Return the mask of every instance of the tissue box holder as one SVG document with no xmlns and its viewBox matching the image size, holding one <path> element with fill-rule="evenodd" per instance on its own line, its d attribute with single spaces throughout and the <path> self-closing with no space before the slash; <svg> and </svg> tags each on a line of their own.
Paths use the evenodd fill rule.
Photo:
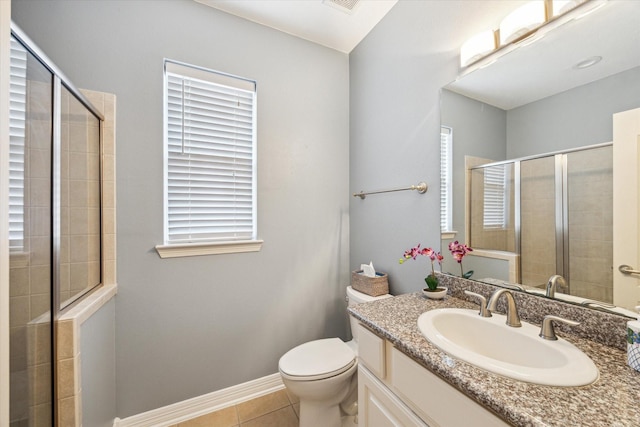
<svg viewBox="0 0 640 427">
<path fill-rule="evenodd" d="M 382 273 L 376 272 L 376 277 L 369 277 L 362 274 L 362 270 L 352 271 L 351 281 L 351 285 L 354 290 L 361 292 L 374 297 L 387 294 L 389 293 L 388 281 L 388 277 L 386 273 Z"/>
</svg>

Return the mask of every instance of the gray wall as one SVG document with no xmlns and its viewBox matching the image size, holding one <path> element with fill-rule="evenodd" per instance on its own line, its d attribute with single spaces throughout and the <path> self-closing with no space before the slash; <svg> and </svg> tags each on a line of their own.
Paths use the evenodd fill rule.
<svg viewBox="0 0 640 427">
<path fill-rule="evenodd" d="M 116 333 L 117 415 L 122 418 L 275 373 L 279 357 L 293 346 L 309 340 L 332 336 L 348 337 L 344 293 L 349 280 L 348 162 L 349 64 L 346 55 L 218 11 L 190 0 L 156 1 L 13 1 L 13 18 L 78 87 L 113 93 L 117 95 L 117 185 L 118 293 L 116 307 Z M 265 241 L 262 252 L 160 260 L 153 247 L 163 242 L 163 208 L 162 61 L 165 57 L 257 80 L 258 88 L 258 235 Z"/>
<path fill-rule="evenodd" d="M 90 318 L 83 323 L 80 328 L 81 379 L 82 397 L 82 417 L 83 425 L 94 427 L 111 427 L 116 414 L 115 336 L 115 300 L 112 299 Z"/>
<path fill-rule="evenodd" d="M 640 107 L 640 66 L 609 77 L 508 111 L 507 116 L 507 159 L 613 141 L 613 125 L 612 114 Z"/>
<path fill-rule="evenodd" d="M 471 156 L 498 161 L 506 159 L 506 123 L 507 115 L 505 111 L 495 107 L 444 89 L 441 95 L 441 125 L 451 127 L 453 131 L 452 167 L 453 213 L 453 230 L 458 231 L 454 239 L 466 243 L 465 234 L 465 156 Z M 443 263 L 443 270 L 458 273 L 459 268 L 451 257 L 447 257 Z M 473 269 L 470 264 L 473 260 L 469 259 L 464 262 L 465 270 Z M 474 277 L 482 277 L 479 272 Z"/>
<path fill-rule="evenodd" d="M 400 1 L 350 55 L 350 191 L 403 187 L 424 180 L 430 187 L 424 196 L 410 191 L 371 196 L 364 200 L 352 198 L 350 206 L 350 256 L 352 269 L 371 259 L 377 269 L 388 273 L 392 294 L 414 292 L 424 287 L 424 278 L 429 270 L 428 260 L 420 259 L 399 265 L 398 261 L 406 249 L 417 244 L 440 248 L 439 207 L 439 165 L 440 89 L 455 78 L 458 72 L 458 49 L 465 39 L 482 30 L 475 22 L 479 14 L 487 13 L 487 1 Z"/>
</svg>

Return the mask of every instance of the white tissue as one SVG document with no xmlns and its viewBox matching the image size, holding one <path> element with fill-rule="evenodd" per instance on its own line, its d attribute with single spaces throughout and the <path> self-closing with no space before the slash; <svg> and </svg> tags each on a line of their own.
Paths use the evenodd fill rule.
<svg viewBox="0 0 640 427">
<path fill-rule="evenodd" d="M 360 269 L 361 267 L 362 273 L 360 273 L 368 277 L 376 277 L 375 270 L 371 261 L 368 265 L 366 264 L 361 264 Z"/>
</svg>

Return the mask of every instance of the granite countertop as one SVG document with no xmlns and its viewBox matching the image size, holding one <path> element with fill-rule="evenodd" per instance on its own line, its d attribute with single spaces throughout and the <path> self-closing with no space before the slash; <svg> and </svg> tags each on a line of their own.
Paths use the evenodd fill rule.
<svg viewBox="0 0 640 427">
<path fill-rule="evenodd" d="M 477 309 L 477 304 L 448 295 L 443 301 L 427 300 L 419 293 L 403 295 L 349 307 L 349 312 L 381 337 L 387 339 L 398 349 L 483 406 L 514 426 L 576 426 L 623 427 L 640 426 L 640 373 L 627 366 L 625 351 L 590 340 L 559 332 L 558 335 L 577 346 L 594 361 L 600 372 L 600 378 L 591 385 L 580 387 L 560 387 L 544 386 L 513 380 L 480 369 L 460 360 L 452 358 L 427 341 L 418 329 L 417 320 L 423 312 L 437 308 L 464 308 Z"/>
</svg>

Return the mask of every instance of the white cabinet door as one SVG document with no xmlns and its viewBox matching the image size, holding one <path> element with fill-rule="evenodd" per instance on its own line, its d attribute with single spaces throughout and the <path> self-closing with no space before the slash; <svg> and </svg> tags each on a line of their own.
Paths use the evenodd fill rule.
<svg viewBox="0 0 640 427">
<path fill-rule="evenodd" d="M 414 408 L 416 413 L 420 415 L 422 419 L 434 426 L 449 427 L 509 427 L 508 424 L 480 405 L 395 348 L 392 348 L 390 358 L 389 375 L 393 390 L 408 406 Z"/>
<path fill-rule="evenodd" d="M 361 365 L 358 369 L 358 388 L 359 398 L 358 411 L 359 425 L 365 427 L 428 427 L 375 377 L 374 375 Z"/>
</svg>

